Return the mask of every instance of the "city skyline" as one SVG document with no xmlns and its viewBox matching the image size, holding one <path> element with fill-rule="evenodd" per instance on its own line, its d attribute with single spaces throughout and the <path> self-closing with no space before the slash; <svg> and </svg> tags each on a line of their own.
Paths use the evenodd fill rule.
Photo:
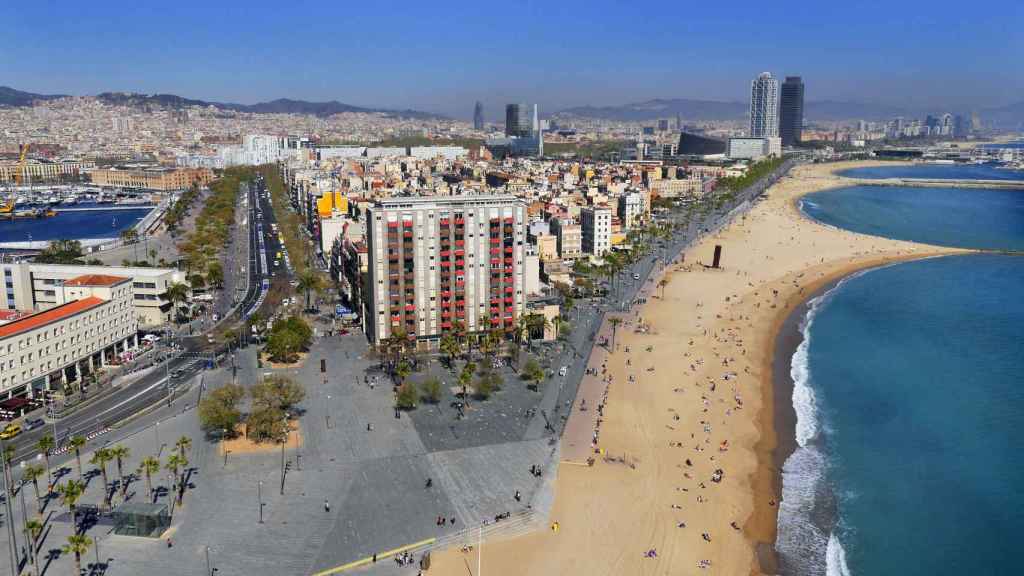
<svg viewBox="0 0 1024 576">
<path fill-rule="evenodd" d="M 814 79 L 815 99 L 961 109 L 1001 106 L 1019 101 L 1024 79 L 1016 54 L 1024 47 L 1012 25 L 1022 8 L 1007 1 L 969 20 L 927 10 L 921 1 L 887 7 L 875 15 L 863 6 L 828 7 L 781 18 L 775 8 L 749 3 L 743 22 L 733 22 L 714 8 L 660 5 L 660 18 L 637 14 L 623 6 L 522 5 L 525 27 L 519 34 L 531 42 L 513 42 L 491 13 L 470 4 L 459 6 L 458 33 L 441 37 L 428 31 L 452 25 L 449 10 L 319 6 L 315 21 L 298 5 L 289 13 L 268 15 L 258 7 L 242 16 L 227 8 L 185 2 L 161 10 L 116 3 L 98 11 L 68 5 L 61 20 L 43 16 L 50 7 L 21 4 L 0 9 L 11 30 L 0 42 L 6 57 L 0 68 L 5 84 L 29 92 L 81 95 L 110 91 L 170 93 L 203 100 L 248 103 L 287 98 L 389 108 L 414 108 L 460 118 L 470 117 L 474 101 L 483 101 L 489 122 L 498 119 L 503 103 L 530 100 L 549 112 L 580 105 L 607 106 L 658 98 L 684 98 L 728 102 L 746 100 L 746 80 L 767 69 L 778 77 L 797 74 Z M 381 17 L 388 18 L 394 30 L 412 30 L 382 40 L 376 31 Z M 95 31 L 116 26 L 119 42 L 111 43 Z M 300 28 L 311 42 L 293 43 L 290 36 Z M 172 28 L 149 24 L 167 16 L 177 24 Z M 590 42 L 595 34 L 617 39 L 612 42 Z M 347 29 L 343 36 L 330 31 L 340 22 Z M 954 70 L 959 82 L 947 81 Z"/>
</svg>

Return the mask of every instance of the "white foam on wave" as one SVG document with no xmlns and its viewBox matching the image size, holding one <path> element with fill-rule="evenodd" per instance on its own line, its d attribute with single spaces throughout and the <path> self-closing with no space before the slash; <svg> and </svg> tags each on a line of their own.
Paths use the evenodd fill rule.
<svg viewBox="0 0 1024 576">
<path fill-rule="evenodd" d="M 784 569 L 795 574 L 823 574 L 827 543 L 827 534 L 813 522 L 815 507 L 823 490 L 827 465 L 826 457 L 815 443 L 807 447 L 799 447 L 783 464 L 782 500 L 779 504 L 778 529 L 776 548 L 784 560 Z"/>
<path fill-rule="evenodd" d="M 847 564 L 845 550 L 834 530 L 830 535 L 827 545 L 826 554 L 826 576 L 852 576 Z"/>
</svg>

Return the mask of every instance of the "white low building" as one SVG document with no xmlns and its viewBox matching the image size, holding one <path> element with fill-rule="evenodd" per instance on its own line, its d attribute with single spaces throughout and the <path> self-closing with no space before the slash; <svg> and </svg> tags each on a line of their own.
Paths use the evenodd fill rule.
<svg viewBox="0 0 1024 576">
<path fill-rule="evenodd" d="M 132 279 L 125 277 L 102 275 L 87 275 L 65 281 L 62 287 L 67 300 L 61 304 L 43 311 L 21 317 L 0 326 L 0 398 L 33 397 L 45 390 L 60 390 L 81 381 L 83 377 L 115 360 L 123 352 L 138 345 L 138 322 L 133 306 Z"/>
</svg>

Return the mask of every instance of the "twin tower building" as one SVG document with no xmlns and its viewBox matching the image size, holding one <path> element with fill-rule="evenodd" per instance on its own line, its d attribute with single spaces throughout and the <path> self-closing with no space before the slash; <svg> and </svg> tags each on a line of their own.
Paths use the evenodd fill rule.
<svg viewBox="0 0 1024 576">
<path fill-rule="evenodd" d="M 778 81 L 768 72 L 764 72 L 752 81 L 750 105 L 750 136 L 758 138 L 780 138 L 782 146 L 792 146 L 800 142 L 803 119 L 804 85 L 800 76 L 787 76 L 782 85 L 780 94 Z"/>
</svg>

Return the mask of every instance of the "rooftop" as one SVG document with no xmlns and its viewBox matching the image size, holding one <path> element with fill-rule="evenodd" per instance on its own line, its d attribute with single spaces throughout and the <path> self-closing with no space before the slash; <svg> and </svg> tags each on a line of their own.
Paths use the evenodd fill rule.
<svg viewBox="0 0 1024 576">
<path fill-rule="evenodd" d="M 99 297 L 89 297 L 84 299 L 78 300 L 27 316 L 0 326 L 0 338 L 5 338 L 23 333 L 39 327 L 53 323 L 92 309 L 107 302 Z"/>
<path fill-rule="evenodd" d="M 118 276 L 99 274 L 86 274 L 84 275 L 69 279 L 64 282 L 64 286 L 113 286 L 130 280 L 129 278 Z"/>
</svg>

